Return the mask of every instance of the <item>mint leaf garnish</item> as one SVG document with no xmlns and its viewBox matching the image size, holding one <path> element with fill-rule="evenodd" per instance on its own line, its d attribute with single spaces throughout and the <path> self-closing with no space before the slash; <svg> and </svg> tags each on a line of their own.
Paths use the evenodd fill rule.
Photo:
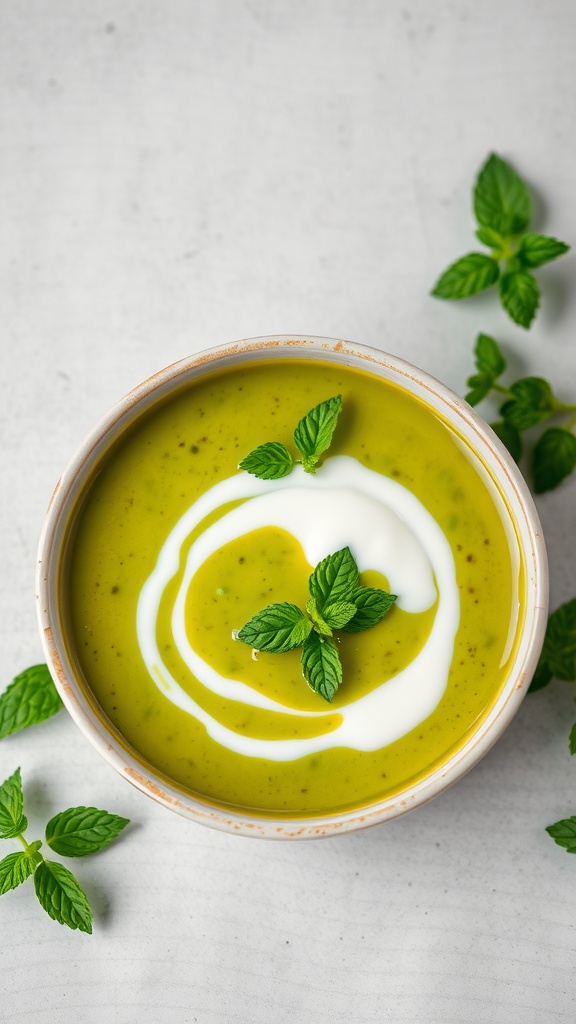
<svg viewBox="0 0 576 1024">
<path fill-rule="evenodd" d="M 313 473 L 320 457 L 330 446 L 336 425 L 342 406 L 342 397 L 338 395 L 319 404 L 300 420 L 294 432 L 294 442 L 302 456 L 302 464 L 305 471 Z"/>
<path fill-rule="evenodd" d="M 283 602 L 270 605 L 263 610 L 255 614 L 236 634 L 236 638 L 249 645 L 259 651 L 278 653 L 283 653 L 294 649 L 300 646 L 312 628 L 312 623 L 297 606 L 287 602 Z"/>
<path fill-rule="evenodd" d="M 342 397 L 338 395 L 324 401 L 316 406 L 299 421 L 294 432 L 294 442 L 303 459 L 293 459 L 285 445 L 279 442 L 266 442 L 245 456 L 239 464 L 239 468 L 248 472 L 260 479 L 279 479 L 289 474 L 294 466 L 301 463 L 304 470 L 309 473 L 315 473 L 317 464 L 320 458 L 329 448 L 342 406 Z"/>
<path fill-rule="evenodd" d="M 129 819 L 92 807 L 79 806 L 70 808 L 58 814 L 49 821 L 46 827 L 46 840 L 51 849 L 62 856 L 75 857 L 84 856 L 101 850 L 110 844 L 129 823 Z"/>
<path fill-rule="evenodd" d="M 452 264 L 445 270 L 436 283 L 432 291 L 432 295 L 439 298 L 454 300 L 464 299 L 478 293 L 494 284 L 498 279 L 500 272 L 498 262 L 491 257 L 480 253 L 469 253 Z"/>
<path fill-rule="evenodd" d="M 87 898 L 75 876 L 62 864 L 46 860 L 41 852 L 42 842 L 38 840 L 28 843 L 23 835 L 28 825 L 23 810 L 23 796 L 20 773 L 19 768 L 0 787 L 0 839 L 18 839 L 24 848 L 23 852 L 9 854 L 0 861 L 0 896 L 20 885 L 33 875 L 36 894 L 42 906 L 53 919 L 71 928 L 91 933 L 92 929 L 92 916 Z M 124 818 L 93 807 L 77 806 L 62 812 L 51 819 L 46 827 L 46 838 L 49 846 L 56 852 L 69 857 L 78 857 L 99 851 L 109 845 L 129 822 Z"/>
<path fill-rule="evenodd" d="M 377 624 L 387 614 L 397 597 L 377 588 L 362 587 L 357 589 L 352 597 L 356 610 L 355 615 L 341 628 L 348 633 L 355 633 L 363 631 Z"/>
<path fill-rule="evenodd" d="M 490 250 L 490 254 L 470 253 L 453 262 L 440 277 L 432 291 L 432 296 L 450 300 L 463 299 L 498 283 L 501 305 L 515 323 L 528 329 L 534 320 L 540 303 L 540 295 L 537 280 L 530 271 L 570 251 L 567 244 L 552 237 L 528 231 L 532 212 L 531 196 L 527 185 L 510 165 L 496 154 L 492 153 L 479 172 L 473 191 L 473 207 L 478 227 L 475 234 L 478 240 Z M 469 400 L 473 405 L 485 396 L 487 384 L 486 371 L 480 370 L 481 375 L 469 385 L 472 389 Z"/>
<path fill-rule="evenodd" d="M 543 378 L 537 377 L 522 378 L 511 385 L 508 390 L 511 397 L 501 407 L 500 412 L 506 422 L 521 431 L 537 425 L 549 417 L 558 408 L 549 382 Z"/>
<path fill-rule="evenodd" d="M 535 233 L 528 233 L 521 239 L 518 251 L 519 258 L 524 266 L 530 268 L 537 268 L 557 258 L 567 252 L 570 247 L 563 242 L 553 237 Z"/>
<path fill-rule="evenodd" d="M 572 817 L 561 820 L 552 825 L 547 827 L 546 830 L 556 843 L 570 853 L 576 853 L 576 817 Z"/>
<path fill-rule="evenodd" d="M 560 427 L 553 427 L 544 431 L 536 443 L 533 450 L 532 463 L 534 483 L 534 490 L 538 494 L 555 488 L 576 469 L 576 436 L 565 429 Z"/>
<path fill-rule="evenodd" d="M 37 897 L 43 908 L 52 919 L 73 929 L 77 929 L 90 934 L 92 930 L 92 916 L 87 897 L 73 874 L 63 865 L 57 862 L 43 860 L 34 871 L 34 884 Z"/>
<path fill-rule="evenodd" d="M 0 739 L 34 724 L 44 721 L 61 709 L 63 705 L 46 665 L 40 664 L 31 667 L 16 676 L 0 697 Z"/>
<path fill-rule="evenodd" d="M 396 597 L 379 588 L 360 587 L 358 567 L 349 548 L 345 547 L 322 560 L 315 568 L 309 578 L 310 597 L 304 613 L 295 605 L 288 603 L 274 604 L 257 613 L 239 630 L 233 632 L 233 637 L 260 651 L 268 653 L 283 653 L 302 646 L 302 669 L 304 677 L 312 688 L 327 700 L 331 701 L 342 680 L 342 670 L 337 647 L 332 637 L 334 630 L 356 633 L 371 627 L 379 622 L 396 601 Z"/>
<path fill-rule="evenodd" d="M 529 328 L 535 317 L 540 303 L 540 294 L 538 284 L 533 274 L 528 271 L 516 271 L 507 272 L 500 277 L 499 286 L 501 303 L 510 316 L 516 323 L 525 328 Z"/>
<path fill-rule="evenodd" d="M 303 644 L 301 663 L 303 674 L 313 691 L 319 693 L 326 701 L 331 702 L 342 680 L 342 667 L 336 645 L 332 639 L 320 636 L 313 630 Z"/>
<path fill-rule="evenodd" d="M 531 220 L 531 197 L 527 186 L 511 166 L 497 155 L 492 153 L 480 171 L 474 189 L 474 212 L 478 223 L 481 227 L 489 229 L 504 237 L 517 234 L 525 230 Z"/>
<path fill-rule="evenodd" d="M 239 467 L 261 479 L 267 480 L 282 478 L 290 473 L 295 463 L 286 447 L 279 442 L 267 442 L 254 450 L 240 462 Z"/>
<path fill-rule="evenodd" d="M 576 682 L 576 598 L 558 607 L 549 617 L 540 661 L 545 663 L 554 677 L 560 680 L 570 682 Z"/>
<path fill-rule="evenodd" d="M 0 787 L 0 839 L 15 838 L 27 828 L 27 821 L 23 813 L 23 797 L 20 768 L 18 768 Z"/>
<path fill-rule="evenodd" d="M 26 851 L 9 854 L 0 861 L 0 896 L 22 884 L 34 871 L 36 865 L 32 857 Z"/>
<path fill-rule="evenodd" d="M 309 579 L 309 590 L 321 615 L 326 605 L 341 601 L 346 601 L 355 590 L 358 582 L 358 569 L 349 547 L 346 547 L 328 556 L 317 565 Z"/>
</svg>

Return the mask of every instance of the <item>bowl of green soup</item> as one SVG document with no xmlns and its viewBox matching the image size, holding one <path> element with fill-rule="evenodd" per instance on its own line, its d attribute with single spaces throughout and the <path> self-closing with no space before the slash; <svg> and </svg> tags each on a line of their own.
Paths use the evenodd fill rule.
<svg viewBox="0 0 576 1024">
<path fill-rule="evenodd" d="M 96 427 L 64 472 L 51 502 L 39 547 L 38 612 L 46 654 L 54 680 L 71 715 L 102 756 L 140 790 L 191 820 L 230 832 L 268 838 L 320 838 L 383 822 L 421 805 L 457 780 L 484 755 L 509 724 L 526 692 L 540 653 L 547 615 L 547 562 L 540 524 L 524 479 L 495 435 L 465 402 L 427 374 L 396 357 L 344 341 L 290 336 L 247 340 L 203 352 L 166 368 L 134 390 Z"/>
</svg>

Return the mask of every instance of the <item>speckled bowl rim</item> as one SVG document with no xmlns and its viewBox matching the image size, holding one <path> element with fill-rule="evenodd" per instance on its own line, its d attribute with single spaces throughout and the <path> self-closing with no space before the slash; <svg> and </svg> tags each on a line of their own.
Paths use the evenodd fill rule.
<svg viewBox="0 0 576 1024">
<path fill-rule="evenodd" d="M 546 552 L 540 522 L 529 489 L 511 457 L 489 426 L 464 401 L 434 377 L 399 358 L 379 350 L 341 340 L 297 335 L 285 335 L 247 339 L 208 349 L 164 368 L 131 391 L 100 421 L 67 466 L 52 496 L 40 539 L 37 572 L 37 611 L 46 658 L 56 685 L 71 716 L 95 748 L 130 783 L 165 806 L 194 821 L 230 833 L 273 839 L 311 839 L 346 833 L 391 820 L 427 802 L 458 780 L 485 755 L 509 725 L 526 693 L 536 667 L 545 632 L 548 607 L 548 573 Z M 58 602 L 59 570 L 72 510 L 99 459 L 112 443 L 142 412 L 183 384 L 218 369 L 265 359 L 286 359 L 327 361 L 363 369 L 396 383 L 423 400 L 455 428 L 496 479 L 514 521 L 526 569 L 527 599 L 524 626 L 511 671 L 493 708 L 472 735 L 448 761 L 402 793 L 359 810 L 313 817 L 262 816 L 243 809 L 233 811 L 196 798 L 169 782 L 128 747 L 119 742 L 103 712 L 100 718 L 84 693 L 66 651 Z"/>
</svg>

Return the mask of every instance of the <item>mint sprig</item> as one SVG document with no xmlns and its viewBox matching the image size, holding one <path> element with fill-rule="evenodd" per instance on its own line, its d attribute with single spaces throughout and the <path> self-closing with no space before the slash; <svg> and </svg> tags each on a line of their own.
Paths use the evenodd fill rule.
<svg viewBox="0 0 576 1024">
<path fill-rule="evenodd" d="M 38 664 L 27 669 L 14 678 L 0 697 L 0 739 L 30 726 L 44 721 L 61 709 L 63 705 L 46 665 Z"/>
<path fill-rule="evenodd" d="M 523 449 L 523 432 L 541 425 L 552 417 L 561 422 L 542 431 L 532 449 L 530 458 L 533 489 L 538 494 L 555 488 L 576 469 L 576 437 L 573 432 L 576 425 L 576 404 L 566 403 L 557 398 L 550 383 L 542 377 L 524 377 L 506 386 L 499 381 L 506 368 L 506 361 L 497 342 L 487 334 L 479 334 L 474 348 L 476 371 L 466 380 L 469 390 L 464 397 L 472 405 L 477 405 L 492 392 L 505 398 L 499 409 L 501 419 L 490 424 L 517 463 L 521 460 Z"/>
<path fill-rule="evenodd" d="M 333 638 L 334 630 L 352 633 L 358 633 L 380 622 L 396 600 L 396 596 L 378 588 L 363 587 L 359 583 L 359 570 L 348 546 L 322 559 L 309 577 L 310 596 L 304 613 L 295 605 L 287 602 L 271 604 L 256 614 L 239 630 L 233 633 L 234 638 L 242 641 L 258 652 L 282 653 L 302 647 L 301 665 L 304 677 L 313 690 L 330 703 L 342 681 L 342 671 L 337 644 Z"/>
<path fill-rule="evenodd" d="M 47 860 L 40 851 L 42 843 L 39 839 L 28 844 L 24 835 L 28 823 L 23 811 L 23 794 L 19 767 L 0 787 L 0 839 L 19 839 L 24 850 L 9 854 L 0 861 L 0 896 L 14 889 L 33 875 L 37 899 L 50 917 L 69 928 L 92 933 L 92 916 L 89 902 L 78 881 L 69 869 L 58 862 Z M 103 849 L 111 843 L 128 823 L 127 819 L 96 808 L 79 806 L 70 808 L 58 814 L 47 823 L 45 834 L 46 842 L 55 852 L 68 857 L 84 856 Z"/>
<path fill-rule="evenodd" d="M 452 263 L 440 276 L 431 292 L 435 297 L 451 300 L 459 300 L 476 294 L 498 283 L 501 305 L 514 322 L 525 328 L 531 327 L 540 304 L 540 293 L 538 283 L 532 271 L 568 252 L 570 246 L 554 237 L 527 231 L 532 215 L 531 195 L 526 184 L 509 164 L 493 152 L 479 172 L 473 191 L 473 209 L 478 226 L 475 237 L 491 250 L 490 254 L 471 252 Z"/>
<path fill-rule="evenodd" d="M 338 395 L 324 401 L 312 409 L 298 422 L 293 435 L 294 443 L 302 459 L 294 459 L 285 445 L 276 441 L 267 442 L 259 446 L 242 459 L 238 467 L 261 479 L 268 480 L 279 479 L 288 475 L 297 464 L 301 464 L 304 470 L 309 473 L 315 473 L 319 458 L 329 449 L 342 405 L 342 397 Z"/>
</svg>

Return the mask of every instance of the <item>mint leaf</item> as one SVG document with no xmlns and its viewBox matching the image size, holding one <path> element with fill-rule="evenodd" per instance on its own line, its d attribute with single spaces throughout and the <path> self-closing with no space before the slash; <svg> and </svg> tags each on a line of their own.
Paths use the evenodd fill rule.
<svg viewBox="0 0 576 1024">
<path fill-rule="evenodd" d="M 331 702 L 342 680 L 342 669 L 336 645 L 332 639 L 320 637 L 314 630 L 306 639 L 303 646 L 301 663 L 304 677 L 314 691 L 318 693 L 327 701 Z"/>
<path fill-rule="evenodd" d="M 548 380 L 537 377 L 526 377 L 517 381 L 510 386 L 509 391 L 513 396 L 501 406 L 500 411 L 506 423 L 521 431 L 536 425 L 550 417 L 557 407 L 557 403 Z"/>
<path fill-rule="evenodd" d="M 78 806 L 70 808 L 54 816 L 46 825 L 46 840 L 51 849 L 62 856 L 79 857 L 99 851 L 109 845 L 129 822 L 127 819 L 93 807 Z"/>
<path fill-rule="evenodd" d="M 355 633 L 363 631 L 377 624 L 387 613 L 397 599 L 396 595 L 392 595 L 381 589 L 365 587 L 360 587 L 354 594 L 352 599 L 356 607 L 356 614 L 341 628 L 348 633 Z"/>
<path fill-rule="evenodd" d="M 314 628 L 319 635 L 324 636 L 332 636 L 333 631 L 324 618 L 319 612 L 314 598 L 310 597 L 306 606 L 306 610 L 312 621 Z"/>
<path fill-rule="evenodd" d="M 88 900 L 74 875 L 64 866 L 58 863 L 44 860 L 36 869 L 34 876 L 35 889 L 39 902 L 52 919 L 74 930 L 78 929 L 87 933 L 92 933 L 92 917 Z"/>
<path fill-rule="evenodd" d="M 20 767 L 0 786 L 0 838 L 15 838 L 22 834 L 27 826 L 27 820 L 23 813 L 23 798 Z"/>
<path fill-rule="evenodd" d="M 251 646 L 256 650 L 272 653 L 283 653 L 294 649 L 302 644 L 312 628 L 312 623 L 298 607 L 288 602 L 271 604 L 255 615 L 235 634 L 237 639 Z"/>
<path fill-rule="evenodd" d="M 452 264 L 445 270 L 436 283 L 431 293 L 435 297 L 451 300 L 457 300 L 472 296 L 494 284 L 498 279 L 500 271 L 498 262 L 491 257 L 480 253 L 469 253 Z"/>
<path fill-rule="evenodd" d="M 570 853 L 576 853 L 576 817 L 572 817 L 561 820 L 552 825 L 545 829 L 558 845 L 564 848 Z"/>
<path fill-rule="evenodd" d="M 474 189 L 474 211 L 478 224 L 483 228 L 487 228 L 504 236 L 515 235 L 525 230 L 530 222 L 531 214 L 531 197 L 527 186 L 509 164 L 492 152 L 480 171 Z"/>
<path fill-rule="evenodd" d="M 528 233 L 521 239 L 518 252 L 521 262 L 525 267 L 536 268 L 561 256 L 569 250 L 571 247 L 551 236 L 547 236 L 535 233 Z"/>
<path fill-rule="evenodd" d="M 9 854 L 0 861 L 0 895 L 14 889 L 25 881 L 34 871 L 36 865 L 32 857 L 26 851 Z"/>
<path fill-rule="evenodd" d="M 356 591 L 358 580 L 358 569 L 349 547 L 345 547 L 324 559 L 317 565 L 309 579 L 309 589 L 319 611 L 323 616 L 325 608 L 338 602 L 350 600 L 350 595 Z"/>
<path fill-rule="evenodd" d="M 63 705 L 46 665 L 40 664 L 29 668 L 14 678 L 0 698 L 0 739 L 29 726 L 43 721 L 55 714 Z"/>
<path fill-rule="evenodd" d="M 520 461 L 523 448 L 522 439 L 518 429 L 510 423 L 506 421 L 498 421 L 490 424 L 491 428 L 505 446 L 516 463 Z"/>
<path fill-rule="evenodd" d="M 549 617 L 541 657 L 541 661 L 547 665 L 548 669 L 554 677 L 561 681 L 576 682 L 576 598 L 558 607 Z"/>
<path fill-rule="evenodd" d="M 488 373 L 484 372 L 471 375 L 467 381 L 467 385 L 471 390 L 466 393 L 465 399 L 470 405 L 475 406 L 487 396 L 492 389 L 493 381 L 493 377 Z"/>
<path fill-rule="evenodd" d="M 482 244 L 486 245 L 497 252 L 498 254 L 497 258 L 500 258 L 500 253 L 504 244 L 504 240 L 499 232 L 495 231 L 491 228 L 485 227 L 480 227 L 475 233 L 477 238 Z"/>
<path fill-rule="evenodd" d="M 529 328 L 534 319 L 540 303 L 540 294 L 537 282 L 534 276 L 527 271 L 508 271 L 500 277 L 499 288 L 501 304 L 514 322 L 525 328 Z"/>
<path fill-rule="evenodd" d="M 294 432 L 294 442 L 303 458 L 303 467 L 306 472 L 314 473 L 319 457 L 329 448 L 342 405 L 342 397 L 338 395 L 319 404 L 300 420 Z"/>
<path fill-rule="evenodd" d="M 553 427 L 544 431 L 534 446 L 532 457 L 532 464 L 535 492 L 539 494 L 555 488 L 568 476 L 573 472 L 576 466 L 576 437 L 569 431 L 560 427 Z"/>
<path fill-rule="evenodd" d="M 569 746 L 570 754 L 572 755 L 576 754 L 576 722 L 572 727 L 569 738 Z"/>
<path fill-rule="evenodd" d="M 239 464 L 239 468 L 248 472 L 260 479 L 268 480 L 282 478 L 290 473 L 294 465 L 294 461 L 286 447 L 279 442 L 267 442 L 249 453 Z"/>
<path fill-rule="evenodd" d="M 329 605 L 324 609 L 323 616 L 326 623 L 333 629 L 342 629 L 355 616 L 357 609 L 354 603 L 347 601 L 339 601 Z"/>
<path fill-rule="evenodd" d="M 477 337 L 474 351 L 476 366 L 479 371 L 490 375 L 493 381 L 497 379 L 503 373 L 506 368 L 506 361 L 496 341 L 490 336 L 481 332 Z"/>
</svg>

